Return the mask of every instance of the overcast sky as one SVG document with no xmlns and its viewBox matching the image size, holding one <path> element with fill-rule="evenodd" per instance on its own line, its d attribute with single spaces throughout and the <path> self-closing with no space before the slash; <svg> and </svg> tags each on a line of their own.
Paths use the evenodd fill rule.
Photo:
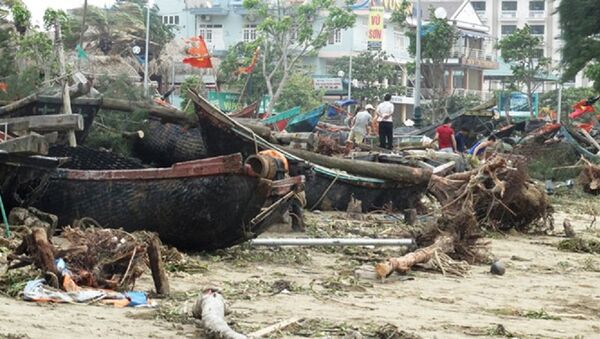
<svg viewBox="0 0 600 339">
<path fill-rule="evenodd" d="M 43 15 L 45 11 L 48 7 L 59 9 L 64 9 L 64 10 L 72 8 L 82 7 L 84 3 L 84 0 L 58 0 L 54 1 L 42 0 L 23 0 L 32 14 L 32 24 L 42 26 L 43 24 Z M 109 6 L 113 5 L 116 0 L 88 0 L 88 5 L 92 5 L 100 7 Z"/>
</svg>

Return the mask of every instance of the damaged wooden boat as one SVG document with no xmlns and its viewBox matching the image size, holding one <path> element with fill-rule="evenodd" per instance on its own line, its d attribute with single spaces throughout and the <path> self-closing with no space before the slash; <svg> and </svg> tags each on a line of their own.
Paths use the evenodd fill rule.
<svg viewBox="0 0 600 339">
<path fill-rule="evenodd" d="M 207 150 L 210 155 L 227 154 L 233 152 L 240 152 L 246 157 L 255 153 L 259 150 L 274 149 L 284 154 L 290 163 L 290 171 L 291 175 L 305 174 L 306 167 L 312 169 L 307 176 L 305 190 L 308 204 L 307 208 L 314 208 L 340 210 L 346 210 L 351 197 L 361 200 L 363 211 L 380 209 L 386 206 L 399 210 L 414 208 L 427 188 L 428 178 L 424 177 L 416 183 L 377 179 L 349 173 L 310 163 L 278 146 L 271 144 L 240 124 L 228 117 L 204 99 L 192 93 L 192 97 L 195 103 L 201 129 L 206 141 Z"/>
<path fill-rule="evenodd" d="M 302 132 L 312 132 L 316 127 L 320 119 L 326 111 L 328 105 L 322 105 L 318 107 L 313 109 L 308 112 L 296 116 L 289 121 L 286 128 L 287 132 L 297 133 Z"/>
<path fill-rule="evenodd" d="M 240 153 L 212 158 L 178 163 L 168 168 L 143 168 L 133 162 L 121 162 L 121 169 L 103 170 L 102 161 L 90 162 L 75 162 L 77 168 L 59 168 L 50 176 L 46 192 L 33 206 L 58 216 L 60 225 L 70 225 L 74 220 L 86 217 L 93 219 L 103 226 L 113 228 L 121 227 L 127 231 L 145 230 L 157 232 L 163 242 L 187 250 L 210 250 L 229 247 L 257 236 L 269 226 L 274 214 L 287 210 L 289 200 L 297 189 L 302 187 L 304 178 L 299 176 L 277 181 L 268 180 L 258 177 L 249 166 L 243 164 Z M 100 158 L 102 152 L 97 151 L 92 158 Z"/>
</svg>

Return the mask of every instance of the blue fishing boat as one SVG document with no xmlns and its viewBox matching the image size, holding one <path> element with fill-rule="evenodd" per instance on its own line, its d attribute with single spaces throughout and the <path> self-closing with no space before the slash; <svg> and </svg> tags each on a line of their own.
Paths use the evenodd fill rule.
<svg viewBox="0 0 600 339">
<path fill-rule="evenodd" d="M 286 128 L 286 131 L 291 132 L 312 132 L 317 125 L 321 117 L 326 112 L 327 104 L 318 107 L 310 111 L 300 115 L 296 116 L 289 121 Z"/>
<path fill-rule="evenodd" d="M 289 120 L 300 114 L 300 107 L 295 107 L 291 109 L 262 120 L 262 123 L 268 126 L 274 126 L 277 131 L 283 131 L 287 127 Z"/>
</svg>

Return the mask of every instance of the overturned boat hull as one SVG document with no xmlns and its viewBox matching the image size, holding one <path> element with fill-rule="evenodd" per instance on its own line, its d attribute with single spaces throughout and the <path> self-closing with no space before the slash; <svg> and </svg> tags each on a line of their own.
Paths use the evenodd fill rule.
<svg viewBox="0 0 600 339">
<path fill-rule="evenodd" d="M 121 227 L 127 231 L 147 230 L 158 233 L 162 241 L 182 249 L 195 250 L 209 250 L 228 247 L 255 237 L 266 229 L 269 213 L 256 220 L 262 208 L 277 199 L 280 206 L 287 202 L 279 197 L 289 198 L 291 190 L 301 183 L 301 177 L 291 178 L 284 182 L 265 180 L 253 175 L 242 163 L 241 154 L 227 156 L 176 164 L 169 168 L 136 169 L 101 171 L 58 169 L 51 178 L 46 193 L 35 206 L 58 216 L 60 225 L 67 225 L 78 219 L 89 217 L 106 227 L 116 228 Z"/>
</svg>

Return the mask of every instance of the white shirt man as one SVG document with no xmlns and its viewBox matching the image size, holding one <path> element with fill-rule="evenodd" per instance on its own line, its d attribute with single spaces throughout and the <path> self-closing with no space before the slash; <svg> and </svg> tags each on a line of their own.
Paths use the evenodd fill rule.
<svg viewBox="0 0 600 339">
<path fill-rule="evenodd" d="M 389 101 L 384 101 L 378 105 L 376 111 L 377 117 L 377 121 L 380 122 L 393 122 L 392 118 L 394 111 L 394 105 Z"/>
</svg>

